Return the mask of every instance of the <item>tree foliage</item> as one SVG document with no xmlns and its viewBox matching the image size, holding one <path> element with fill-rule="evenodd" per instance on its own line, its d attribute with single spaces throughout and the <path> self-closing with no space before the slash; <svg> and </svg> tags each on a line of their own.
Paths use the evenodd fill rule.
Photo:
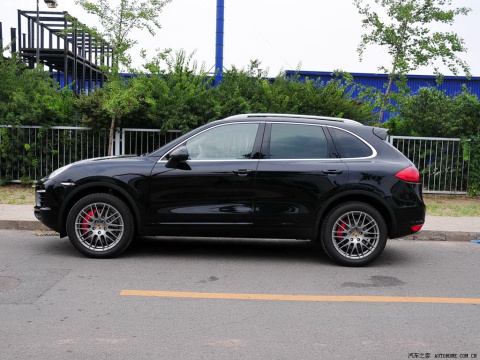
<svg viewBox="0 0 480 360">
<path fill-rule="evenodd" d="M 112 0 L 75 0 L 75 3 L 81 6 L 89 13 L 97 16 L 102 29 L 94 28 L 88 28 L 89 31 L 106 40 L 114 50 L 111 69 L 105 69 L 110 75 L 104 94 L 104 100 L 102 104 L 102 110 L 109 114 L 111 119 L 110 125 L 109 154 L 111 154 L 114 132 L 121 118 L 127 117 L 138 108 L 145 99 L 138 86 L 140 83 L 133 79 L 127 86 L 119 74 L 121 64 L 126 67 L 128 71 L 132 71 L 132 60 L 128 51 L 138 42 L 131 38 L 131 33 L 134 29 L 139 30 L 147 30 L 154 37 L 155 30 L 161 28 L 158 18 L 164 6 L 172 0 L 118 0 L 116 6 L 111 4 Z"/>
<path fill-rule="evenodd" d="M 75 0 L 75 3 L 81 6 L 89 13 L 97 16 L 102 29 L 94 28 L 89 28 L 91 32 L 98 34 L 110 44 L 114 50 L 114 59 L 112 69 L 112 73 L 118 73 L 120 64 L 126 66 L 128 70 L 131 70 L 131 57 L 127 52 L 138 42 L 130 37 L 133 29 L 142 30 L 147 30 L 153 37 L 155 34 L 155 30 L 161 28 L 158 17 L 165 5 L 172 0 L 119 0 L 114 2 L 118 5 L 111 5 L 113 0 Z"/>
<path fill-rule="evenodd" d="M 158 128 L 164 130 L 179 130 L 186 132 L 210 121 L 241 113 L 292 113 L 350 118 L 364 123 L 373 122 L 374 118 L 371 104 L 352 97 L 352 86 L 345 83 L 341 78 L 324 83 L 320 81 L 307 80 L 302 82 L 297 78 L 286 78 L 281 74 L 273 79 L 266 79 L 258 76 L 254 61 L 245 71 L 233 68 L 224 72 L 223 81 L 216 87 L 212 86 L 213 79 L 193 59 L 193 55 L 187 56 L 183 51 L 172 55 L 160 54 L 156 61 L 152 61 L 147 64 L 148 74 L 142 74 L 122 82 L 123 93 L 121 97 L 109 93 L 111 86 L 98 90 L 90 95 L 81 97 L 79 108 L 80 117 L 85 125 L 106 127 L 110 126 L 107 114 L 114 114 L 111 110 L 122 109 L 116 115 L 122 126 L 127 127 Z"/>
<path fill-rule="evenodd" d="M 223 73 L 223 80 L 215 90 L 215 94 L 221 118 L 240 113 L 282 113 L 314 115 L 349 118 L 365 123 L 371 122 L 373 118 L 372 107 L 369 102 L 360 100 L 352 96 L 354 85 L 339 78 L 325 83 L 320 80 L 307 79 L 301 82 L 297 76 L 289 78 L 280 73 L 274 80 L 258 76 L 257 68 L 259 64 L 257 60 L 252 62 L 246 71 L 233 68 Z"/>
<path fill-rule="evenodd" d="M 468 137 L 480 135 L 480 102 L 477 96 L 471 93 L 464 87 L 461 93 L 454 96 L 450 96 L 436 88 L 422 88 L 415 94 L 407 96 L 398 108 L 398 115 L 390 121 L 385 124 L 391 131 L 392 135 L 418 136 L 439 137 Z"/>
<path fill-rule="evenodd" d="M 72 125 L 75 121 L 75 98 L 72 92 L 67 88 L 59 91 L 59 85 L 51 78 L 49 73 L 44 71 L 42 67 L 30 70 L 21 62 L 18 56 L 14 54 L 11 58 L 6 58 L 0 57 L 0 124 L 7 125 L 39 125 L 43 126 L 56 125 Z"/>
<path fill-rule="evenodd" d="M 353 0 L 363 19 L 363 26 L 368 32 L 362 35 L 362 40 L 357 49 L 361 60 L 368 44 L 379 45 L 387 48 L 391 59 L 389 64 L 381 66 L 379 70 L 389 74 L 389 80 L 386 86 L 385 92 L 379 99 L 381 109 L 378 120 L 380 125 L 383 120 L 383 114 L 391 97 L 391 88 L 394 81 L 399 81 L 398 85 L 399 89 L 406 85 L 405 75 L 423 66 L 433 65 L 437 75 L 441 76 L 440 70 L 436 65 L 436 61 L 440 60 L 453 74 L 457 75 L 459 69 L 469 75 L 469 66 L 457 55 L 466 51 L 463 39 L 453 32 L 431 30 L 434 24 L 452 25 L 458 15 L 466 15 L 472 10 L 465 7 L 451 8 L 452 0 Z M 373 10 L 372 5 L 381 7 L 380 11 Z"/>
</svg>

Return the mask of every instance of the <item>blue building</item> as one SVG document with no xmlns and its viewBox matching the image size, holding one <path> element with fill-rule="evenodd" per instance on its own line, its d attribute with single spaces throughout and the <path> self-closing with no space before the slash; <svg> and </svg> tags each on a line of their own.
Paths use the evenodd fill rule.
<svg viewBox="0 0 480 360">
<path fill-rule="evenodd" d="M 450 96 L 460 94 L 464 84 L 470 92 L 480 98 L 480 77 L 473 77 L 469 78 L 465 77 L 445 76 L 440 84 L 437 83 L 437 77 L 433 75 L 407 75 L 407 84 L 412 94 L 415 94 L 420 88 L 429 87 L 435 87 Z M 388 81 L 388 74 L 358 73 L 349 73 L 353 77 L 356 84 L 380 89 L 384 89 Z M 319 80 L 325 83 L 333 79 L 339 79 L 335 73 L 329 72 L 305 71 L 298 71 L 286 70 L 286 76 L 292 78 L 296 76 L 300 81 L 305 81 L 307 78 L 311 80 Z M 388 112 L 385 113 L 384 121 L 388 120 L 389 116 Z M 396 91 L 397 87 L 393 84 L 392 91 Z M 357 95 L 354 91 L 353 95 Z"/>
</svg>

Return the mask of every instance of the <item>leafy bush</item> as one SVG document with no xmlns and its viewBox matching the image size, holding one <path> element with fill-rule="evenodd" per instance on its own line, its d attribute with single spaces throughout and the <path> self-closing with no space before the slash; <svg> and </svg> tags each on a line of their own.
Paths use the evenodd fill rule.
<svg viewBox="0 0 480 360">
<path fill-rule="evenodd" d="M 448 95 L 443 91 L 438 90 L 437 88 L 430 87 L 420 89 L 416 94 L 407 96 L 403 100 L 399 105 L 398 110 L 398 115 L 384 125 L 390 128 L 390 135 L 445 137 L 456 137 L 473 136 L 480 133 L 480 103 L 476 95 L 471 94 L 464 86 L 462 92 L 453 97 Z"/>
<path fill-rule="evenodd" d="M 436 88 L 423 88 L 413 95 L 406 96 L 398 107 L 398 116 L 384 125 L 390 128 L 390 135 L 433 137 L 463 138 L 463 160 L 469 162 L 469 170 L 467 194 L 472 195 L 479 195 L 480 188 L 480 102 L 477 96 L 470 93 L 464 85 L 461 93 L 451 97 Z M 462 164 L 457 159 L 455 163 L 455 171 L 461 171 Z M 446 164 L 443 168 L 448 168 Z M 426 170 L 431 171 L 430 167 Z"/>
<path fill-rule="evenodd" d="M 42 126 L 61 125 L 71 125 L 75 123 L 75 105 L 76 99 L 73 93 L 67 88 L 59 91 L 59 85 L 51 78 L 49 73 L 40 68 L 32 69 L 27 69 L 15 54 L 12 58 L 6 58 L 0 57 L 0 124 L 5 125 L 38 125 Z"/>
<path fill-rule="evenodd" d="M 479 135 L 473 136 L 468 139 L 464 139 L 463 143 L 464 151 L 464 160 L 470 163 L 468 182 L 468 188 L 467 195 L 474 196 L 480 196 L 480 133 Z"/>
<path fill-rule="evenodd" d="M 122 127 L 157 128 L 164 130 L 179 130 L 185 132 L 211 121 L 242 113 L 292 113 L 350 118 L 364 123 L 373 121 L 374 117 L 371 104 L 351 97 L 352 89 L 339 80 L 333 80 L 326 83 L 310 80 L 301 83 L 297 78 L 286 78 L 281 74 L 273 79 L 266 79 L 256 74 L 257 61 L 253 61 L 247 70 L 232 69 L 224 72 L 222 82 L 214 87 L 213 80 L 204 69 L 183 52 L 179 52 L 173 57 L 162 59 L 166 64 L 166 69 L 162 70 L 160 62 L 147 64 L 150 74 L 144 74 L 124 80 L 116 87 L 112 86 L 112 79 L 105 88 L 97 90 L 89 95 L 82 95 L 77 102 L 80 119 L 85 126 L 108 128 L 112 114 L 107 108 L 107 104 L 114 99 L 125 106 L 125 111 L 116 115 Z M 128 103 L 136 105 L 128 109 Z"/>
</svg>

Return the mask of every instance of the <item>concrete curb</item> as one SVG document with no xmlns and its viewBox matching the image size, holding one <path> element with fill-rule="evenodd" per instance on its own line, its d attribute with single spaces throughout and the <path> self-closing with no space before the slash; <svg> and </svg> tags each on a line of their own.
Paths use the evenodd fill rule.
<svg viewBox="0 0 480 360">
<path fill-rule="evenodd" d="M 38 221 L 18 220 L 0 220 L 0 229 L 19 230 L 43 230 L 41 231 L 47 230 L 51 230 Z"/>
<path fill-rule="evenodd" d="M 422 230 L 416 234 L 400 238 L 402 240 L 430 241 L 448 241 L 455 242 L 468 241 L 480 239 L 480 233 L 472 232 L 440 231 Z"/>
</svg>

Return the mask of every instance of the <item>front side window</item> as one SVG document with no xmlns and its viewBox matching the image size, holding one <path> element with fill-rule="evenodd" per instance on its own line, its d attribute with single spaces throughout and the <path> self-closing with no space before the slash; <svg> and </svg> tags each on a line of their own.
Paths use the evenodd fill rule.
<svg viewBox="0 0 480 360">
<path fill-rule="evenodd" d="M 327 140 L 322 127 L 300 124 L 272 124 L 269 157 L 271 159 L 319 159 L 328 158 L 328 151 Z"/>
<path fill-rule="evenodd" d="M 259 124 L 248 123 L 250 124 L 232 124 L 220 126 L 208 130 L 192 138 L 185 143 L 189 153 L 190 159 L 194 160 L 198 159 L 205 160 L 216 160 L 251 159 L 253 148 Z"/>
</svg>

